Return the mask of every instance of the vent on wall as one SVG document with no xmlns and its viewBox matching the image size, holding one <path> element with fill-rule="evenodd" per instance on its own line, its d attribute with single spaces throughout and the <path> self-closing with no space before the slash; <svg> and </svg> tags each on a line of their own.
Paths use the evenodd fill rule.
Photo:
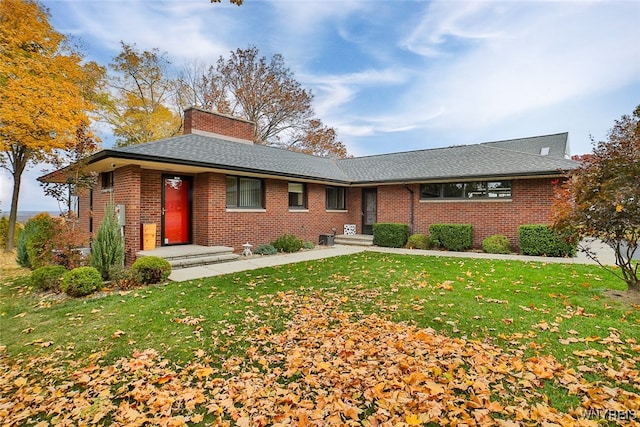
<svg viewBox="0 0 640 427">
<path fill-rule="evenodd" d="M 540 155 L 545 156 L 549 155 L 550 148 L 548 147 L 542 147 L 540 151 Z"/>
</svg>

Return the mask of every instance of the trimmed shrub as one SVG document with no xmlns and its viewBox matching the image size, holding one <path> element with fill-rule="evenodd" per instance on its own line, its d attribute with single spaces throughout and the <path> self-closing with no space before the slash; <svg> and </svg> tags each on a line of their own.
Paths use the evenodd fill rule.
<svg viewBox="0 0 640 427">
<path fill-rule="evenodd" d="M 313 242 L 309 241 L 305 241 L 303 244 L 303 249 L 309 249 L 307 250 L 313 249 L 315 248 L 315 244 Z"/>
<path fill-rule="evenodd" d="M 299 251 L 303 246 L 303 241 L 295 235 L 291 234 L 285 234 L 273 241 L 271 245 L 281 252 L 291 253 Z"/>
<path fill-rule="evenodd" d="M 438 246 L 450 251 L 463 251 L 471 249 L 473 244 L 472 225 L 468 224 L 432 224 L 429 229 L 431 238 L 436 242 Z"/>
<path fill-rule="evenodd" d="M 373 226 L 373 244 L 378 246 L 399 248 L 404 247 L 407 242 L 409 235 L 409 228 L 407 224 L 393 223 L 375 223 Z"/>
<path fill-rule="evenodd" d="M 508 254 L 512 252 L 511 244 L 508 238 L 503 235 L 497 234 L 488 237 L 483 240 L 482 245 L 483 250 L 488 253 L 497 254 Z"/>
<path fill-rule="evenodd" d="M 0 244 L 4 247 L 6 246 L 9 228 L 9 217 L 0 217 Z M 20 232 L 23 228 L 21 224 L 16 223 L 14 229 L 14 240 L 13 244 L 14 248 L 17 245 Z"/>
<path fill-rule="evenodd" d="M 31 273 L 30 280 L 32 286 L 38 290 L 47 291 L 60 291 L 60 284 L 63 276 L 67 271 L 64 266 L 57 265 L 55 266 L 44 266 L 36 269 Z"/>
<path fill-rule="evenodd" d="M 171 273 L 172 269 L 170 263 L 165 259 L 154 256 L 144 256 L 136 260 L 131 267 L 131 271 L 138 283 L 146 285 L 160 283 L 166 281 Z"/>
<path fill-rule="evenodd" d="M 103 280 L 108 280 L 110 270 L 115 266 L 123 265 L 124 255 L 124 245 L 119 224 L 118 224 L 113 204 L 114 203 L 110 202 L 105 205 L 105 216 L 98 229 L 95 240 L 92 245 L 90 260 L 90 265 L 99 271 Z"/>
<path fill-rule="evenodd" d="M 254 254 L 265 255 L 273 255 L 278 253 L 278 251 L 273 245 L 269 244 L 263 244 L 259 246 L 253 251 Z"/>
<path fill-rule="evenodd" d="M 417 233 L 410 236 L 409 237 L 407 242 L 406 247 L 412 249 L 429 249 L 430 245 L 430 241 L 428 236 L 424 234 Z"/>
<path fill-rule="evenodd" d="M 521 225 L 518 230 L 520 252 L 525 255 L 559 257 L 572 257 L 576 255 L 577 249 L 577 242 L 573 243 L 564 238 L 547 225 Z"/>
<path fill-rule="evenodd" d="M 79 297 L 88 295 L 100 289 L 102 285 L 102 278 L 98 270 L 93 267 L 80 267 L 66 272 L 62 277 L 60 289 L 67 294 L 73 297 Z"/>
</svg>

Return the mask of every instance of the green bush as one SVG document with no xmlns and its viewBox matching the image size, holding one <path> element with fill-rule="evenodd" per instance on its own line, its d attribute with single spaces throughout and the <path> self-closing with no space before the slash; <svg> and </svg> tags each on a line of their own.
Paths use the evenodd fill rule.
<svg viewBox="0 0 640 427">
<path fill-rule="evenodd" d="M 313 249 L 315 248 L 315 244 L 313 242 L 309 241 L 305 241 L 303 244 L 303 248 L 308 250 Z"/>
<path fill-rule="evenodd" d="M 406 245 L 409 235 L 409 228 L 407 224 L 393 223 L 375 223 L 373 226 L 373 244 L 382 247 L 392 247 L 399 248 Z"/>
<path fill-rule="evenodd" d="M 60 289 L 67 294 L 73 297 L 79 297 L 88 295 L 100 289 L 102 285 L 102 278 L 98 270 L 93 267 L 78 267 L 78 268 L 68 271 L 64 274 L 60 285 Z"/>
<path fill-rule="evenodd" d="M 8 217 L 2 217 L 0 220 L 0 244 L 4 247 L 6 246 L 9 228 L 9 221 Z M 14 230 L 14 238 L 13 247 L 17 246 L 18 242 L 18 238 L 20 233 L 23 228 L 21 224 L 17 223 L 16 222 Z"/>
<path fill-rule="evenodd" d="M 463 251 L 471 249 L 473 242 L 472 225 L 468 224 L 432 224 L 429 229 L 431 238 L 436 244 L 436 246 L 453 251 Z"/>
<path fill-rule="evenodd" d="M 482 245 L 483 250 L 488 253 L 497 254 L 507 254 L 511 253 L 512 249 L 511 244 L 508 238 L 503 235 L 498 234 L 487 237 L 483 240 Z"/>
<path fill-rule="evenodd" d="M 172 268 L 169 262 L 165 259 L 154 256 L 144 256 L 136 260 L 131 267 L 131 271 L 138 283 L 147 285 L 148 284 L 154 284 L 166 281 L 171 273 Z"/>
<path fill-rule="evenodd" d="M 279 252 L 291 253 L 299 251 L 303 246 L 303 241 L 295 235 L 291 234 L 284 234 L 271 243 Z"/>
<path fill-rule="evenodd" d="M 269 244 L 263 244 L 259 246 L 253 251 L 254 254 L 265 255 L 273 255 L 278 253 L 278 251 L 273 245 Z"/>
<path fill-rule="evenodd" d="M 52 218 L 48 213 L 41 213 L 28 220 L 21 235 L 24 234 L 24 248 L 20 248 L 26 252 L 26 261 L 22 259 L 20 265 L 34 269 L 53 263 L 53 253 L 55 237 L 60 234 L 61 229 L 59 220 Z M 23 258 L 24 252 L 18 258 Z"/>
<path fill-rule="evenodd" d="M 124 256 L 124 245 L 121 233 L 121 228 L 117 221 L 113 203 L 111 201 L 105 205 L 105 214 L 103 219 L 99 226 L 95 239 L 92 245 L 90 260 L 90 265 L 99 271 L 103 280 L 108 280 L 111 269 L 115 266 L 123 264 Z"/>
<path fill-rule="evenodd" d="M 547 225 L 521 225 L 518 230 L 520 252 L 525 255 L 560 257 L 572 257 L 576 255 L 577 249 L 577 243 L 572 243 L 558 234 Z"/>
<path fill-rule="evenodd" d="M 22 267 L 27 268 L 31 267 L 28 256 L 26 244 L 26 239 L 27 235 L 24 229 L 19 233 L 16 249 L 16 262 Z"/>
<path fill-rule="evenodd" d="M 135 287 L 138 283 L 137 279 L 133 271 L 122 266 L 118 265 L 119 266 L 114 266 L 109 270 L 109 275 L 111 282 L 115 284 L 119 289 L 123 290 L 127 290 Z"/>
<path fill-rule="evenodd" d="M 409 237 L 407 242 L 406 247 L 412 249 L 429 249 L 430 245 L 430 241 L 428 236 L 424 234 L 417 233 L 410 236 Z"/>
<path fill-rule="evenodd" d="M 54 266 L 44 266 L 36 269 L 31 273 L 30 280 L 32 286 L 36 289 L 44 291 L 59 291 L 62 277 L 67 271 L 63 266 L 58 265 Z"/>
</svg>

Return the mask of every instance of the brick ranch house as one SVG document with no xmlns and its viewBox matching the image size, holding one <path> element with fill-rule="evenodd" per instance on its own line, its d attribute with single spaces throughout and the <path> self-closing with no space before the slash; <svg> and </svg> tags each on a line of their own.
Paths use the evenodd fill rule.
<svg viewBox="0 0 640 427">
<path fill-rule="evenodd" d="M 285 233 L 292 233 L 305 240 L 317 242 L 320 234 L 343 233 L 345 224 L 355 224 L 358 234 L 371 234 L 375 222 L 394 222 L 408 224 L 412 233 L 428 233 L 430 223 L 472 223 L 474 246 L 479 247 L 483 239 L 494 234 L 505 234 L 517 247 L 517 227 L 523 224 L 544 224 L 549 222 L 554 180 L 561 178 L 564 171 L 576 168 L 578 163 L 568 159 L 568 134 L 564 133 L 503 141 L 342 159 L 324 158 L 252 143 L 253 123 L 197 108 L 185 110 L 184 135 L 132 146 L 99 151 L 88 159 L 86 168 L 99 174 L 96 187 L 78 198 L 78 216 L 81 229 L 93 236 L 102 220 L 104 206 L 110 198 L 123 208 L 126 263 L 131 264 L 142 246 L 143 224 L 156 224 L 155 246 L 193 244 L 207 246 L 231 246 L 238 253 L 246 241 L 256 245 L 270 242 Z M 38 178 L 43 181 L 54 181 L 61 171 Z"/>
</svg>

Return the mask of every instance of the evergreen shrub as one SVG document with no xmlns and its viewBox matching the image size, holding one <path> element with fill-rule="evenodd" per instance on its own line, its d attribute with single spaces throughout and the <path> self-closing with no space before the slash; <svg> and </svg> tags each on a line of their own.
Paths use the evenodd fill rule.
<svg viewBox="0 0 640 427">
<path fill-rule="evenodd" d="M 99 271 L 103 280 L 109 280 L 109 272 L 116 266 L 122 266 L 124 258 L 124 245 L 121 233 L 121 228 L 117 221 L 114 207 L 112 202 L 108 202 L 105 207 L 105 214 L 103 219 L 99 226 L 96 236 L 91 248 L 90 265 Z"/>
<path fill-rule="evenodd" d="M 58 265 L 53 266 L 44 266 L 36 269 L 31 273 L 30 282 L 35 289 L 43 291 L 53 291 L 57 292 L 60 291 L 60 285 L 62 277 L 67 271 L 64 266 Z"/>
<path fill-rule="evenodd" d="M 273 245 L 269 244 L 263 244 L 259 246 L 253 251 L 254 254 L 265 255 L 273 255 L 278 253 L 278 251 Z"/>
<path fill-rule="evenodd" d="M 518 228 L 519 246 L 522 254 L 526 255 L 558 257 L 574 257 L 577 252 L 577 242 L 570 242 L 547 225 L 522 225 Z"/>
<path fill-rule="evenodd" d="M 432 224 L 429 228 L 431 238 L 438 247 L 453 251 L 463 251 L 471 249 L 473 242 L 472 225 L 468 224 Z"/>
<path fill-rule="evenodd" d="M 503 235 L 498 234 L 487 237 L 483 240 L 482 245 L 483 250 L 488 253 L 497 254 L 507 254 L 511 253 L 512 249 L 511 244 L 508 238 Z"/>
<path fill-rule="evenodd" d="M 66 272 L 62 277 L 60 289 L 71 297 L 79 297 L 88 295 L 100 289 L 102 285 L 102 277 L 96 268 L 86 266 L 88 267 L 79 267 Z"/>
<path fill-rule="evenodd" d="M 154 256 L 144 256 L 136 260 L 131 267 L 131 273 L 138 283 L 146 285 L 160 283 L 166 281 L 171 273 L 172 269 L 170 263 L 166 260 L 162 258 Z"/>
<path fill-rule="evenodd" d="M 428 236 L 424 234 L 416 233 L 409 236 L 406 247 L 412 249 L 430 249 L 430 241 Z"/>
<path fill-rule="evenodd" d="M 284 234 L 271 243 L 273 247 L 275 247 L 277 251 L 281 252 L 290 253 L 300 251 L 304 244 L 302 240 L 296 236 L 292 234 Z"/>
<path fill-rule="evenodd" d="M 378 246 L 399 248 L 404 247 L 408 240 L 409 234 L 409 228 L 407 224 L 393 223 L 375 223 L 373 226 L 373 244 Z"/>
</svg>

